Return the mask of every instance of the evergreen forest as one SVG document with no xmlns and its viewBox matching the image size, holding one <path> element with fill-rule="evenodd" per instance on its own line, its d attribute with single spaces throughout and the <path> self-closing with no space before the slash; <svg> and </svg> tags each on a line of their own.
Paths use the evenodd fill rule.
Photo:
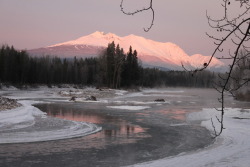
<svg viewBox="0 0 250 167">
<path fill-rule="evenodd" d="M 155 87 L 164 86 L 175 87 L 179 86 L 186 87 L 212 87 L 213 83 L 216 78 L 214 73 L 209 71 L 204 71 L 194 76 L 188 72 L 184 71 L 163 71 L 156 68 L 143 68 L 138 59 L 137 55 L 137 51 L 130 46 L 129 52 L 125 54 L 124 49 L 112 42 L 107 47 L 103 53 L 99 57 L 93 58 L 77 58 L 75 57 L 70 59 L 48 56 L 39 57 L 29 56 L 26 51 L 18 51 L 13 46 L 3 45 L 0 50 L 0 83 L 4 84 L 23 85 L 45 84 L 49 86 L 53 85 L 70 84 L 75 84 L 85 86 L 107 87 L 112 88 L 150 87 Z"/>
</svg>

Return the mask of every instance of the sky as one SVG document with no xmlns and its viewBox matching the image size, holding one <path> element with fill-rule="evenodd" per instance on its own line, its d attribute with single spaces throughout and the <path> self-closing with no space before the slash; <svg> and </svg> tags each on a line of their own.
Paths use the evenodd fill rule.
<svg viewBox="0 0 250 167">
<path fill-rule="evenodd" d="M 83 36 L 90 34 L 96 31 L 101 31 L 107 33 L 111 32 L 119 36 L 126 36 L 132 34 L 145 37 L 145 38 L 161 42 L 171 42 L 177 44 L 189 55 L 196 54 L 210 55 L 215 47 L 212 40 L 206 36 L 205 32 L 212 32 L 212 30 L 208 25 L 206 15 L 206 11 L 213 16 L 219 16 L 222 11 L 218 0 L 184 0 L 180 1 L 172 0 L 153 0 L 153 6 L 155 13 L 155 18 L 154 25 L 149 32 L 144 32 L 143 27 L 147 28 L 151 24 L 152 14 L 150 11 L 143 12 L 136 15 L 130 16 L 124 15 L 120 10 L 120 0 L 0 0 L 0 45 L 5 44 L 12 45 L 18 49 L 31 49 L 44 47 L 76 39 Z M 149 6 L 149 0 L 124 0 L 124 10 L 131 11 Z"/>
</svg>

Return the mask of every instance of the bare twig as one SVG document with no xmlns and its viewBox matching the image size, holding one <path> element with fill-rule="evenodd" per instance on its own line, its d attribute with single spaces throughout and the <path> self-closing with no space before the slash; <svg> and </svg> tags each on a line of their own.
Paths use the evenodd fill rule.
<svg viewBox="0 0 250 167">
<path fill-rule="evenodd" d="M 147 32 L 152 28 L 154 23 L 155 13 L 153 7 L 153 0 L 150 0 L 150 4 L 149 7 L 141 9 L 135 10 L 137 11 L 130 12 L 126 12 L 124 9 L 123 4 L 124 0 L 121 0 L 121 2 L 120 7 L 122 12 L 126 15 L 133 15 L 141 12 L 148 11 L 148 10 L 152 12 L 152 18 L 150 26 L 146 28 L 144 28 L 144 31 Z"/>
</svg>

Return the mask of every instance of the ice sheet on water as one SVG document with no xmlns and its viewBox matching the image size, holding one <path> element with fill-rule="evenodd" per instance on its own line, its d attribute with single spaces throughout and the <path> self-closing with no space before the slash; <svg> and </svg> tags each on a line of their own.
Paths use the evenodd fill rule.
<svg viewBox="0 0 250 167">
<path fill-rule="evenodd" d="M 227 128 L 223 131 L 222 135 L 217 138 L 214 144 L 206 148 L 189 153 L 180 154 L 180 155 L 154 161 L 133 165 L 133 167 L 169 167 L 167 166 L 176 167 L 182 166 L 189 167 L 218 166 L 222 167 L 235 166 L 248 167 L 250 163 L 249 154 L 250 156 L 250 144 L 249 140 L 250 136 L 250 110 L 244 110 L 237 108 L 227 108 L 225 113 L 224 122 L 224 126 Z M 215 118 L 215 116 L 221 114 L 214 109 L 207 108 L 202 110 L 201 112 L 193 113 L 189 114 L 187 117 L 190 121 L 203 120 L 201 124 L 211 130 L 213 130 L 210 120 L 211 118 Z"/>
<path fill-rule="evenodd" d="M 0 112 L 0 144 L 7 143 L 16 143 L 31 142 L 46 141 L 62 139 L 85 136 L 90 134 L 95 133 L 101 130 L 102 128 L 94 124 L 83 122 L 78 122 L 49 117 L 47 117 L 45 113 L 36 108 L 30 105 L 34 102 L 26 101 L 21 101 L 23 106 L 12 110 L 4 111 Z"/>
<path fill-rule="evenodd" d="M 150 91 L 145 91 L 130 93 L 126 94 L 122 96 L 118 96 L 114 98 L 117 99 L 123 98 L 140 97 L 160 97 L 158 96 L 165 97 L 193 97 L 191 96 L 180 94 L 184 91 L 164 91 L 158 90 L 152 91 L 148 90 Z"/>
<path fill-rule="evenodd" d="M 142 110 L 147 109 L 152 107 L 148 106 L 133 106 L 125 105 L 123 106 L 107 106 L 107 108 L 117 109 L 130 110 L 134 110 L 132 111 L 138 110 Z"/>
<path fill-rule="evenodd" d="M 0 112 L 0 132 L 2 129 L 3 131 L 5 127 L 8 127 L 8 129 L 18 129 L 16 128 L 21 125 L 18 124 L 33 124 L 34 120 L 34 116 L 39 116 L 37 115 L 44 116 L 47 114 L 42 112 L 36 108 L 30 105 L 33 103 L 29 101 L 18 101 L 24 106 L 19 107 L 15 109 L 3 111 Z"/>
<path fill-rule="evenodd" d="M 178 90 L 164 89 L 143 89 L 142 91 L 146 93 L 182 93 L 185 91 L 183 90 Z"/>
<path fill-rule="evenodd" d="M 112 103 L 121 104 L 129 104 L 140 105 L 149 104 L 147 105 L 154 104 L 166 103 L 170 104 L 170 102 L 168 101 L 163 102 L 151 101 L 119 101 L 115 100 L 117 101 L 112 101 Z"/>
<path fill-rule="evenodd" d="M 173 127 L 176 126 L 187 126 L 189 124 L 185 123 L 181 123 L 177 124 L 171 124 L 169 125 Z"/>
<path fill-rule="evenodd" d="M 121 96 L 129 92 L 125 90 L 115 90 L 115 94 Z"/>
<path fill-rule="evenodd" d="M 52 118 L 46 118 L 47 120 L 42 122 L 47 122 L 41 127 L 35 124 L 37 123 L 31 125 L 31 126 L 20 129 L 17 131 L 2 131 L 0 135 L 0 142 L 1 144 L 6 143 L 19 143 L 30 142 L 49 141 L 54 140 L 65 139 L 84 136 L 97 132 L 101 130 L 101 127 L 99 127 L 93 124 L 81 122 L 74 122 L 57 119 L 56 120 Z M 53 119 L 53 123 L 51 123 L 52 121 Z M 28 127 L 32 127 L 32 129 L 30 128 Z"/>
</svg>

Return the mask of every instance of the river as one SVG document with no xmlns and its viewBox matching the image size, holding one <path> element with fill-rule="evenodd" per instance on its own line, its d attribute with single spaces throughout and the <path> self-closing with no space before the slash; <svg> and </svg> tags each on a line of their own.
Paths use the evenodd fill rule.
<svg viewBox="0 0 250 167">
<path fill-rule="evenodd" d="M 200 126 L 200 122 L 186 120 L 187 113 L 200 111 L 204 108 L 209 107 L 217 107 L 218 103 L 216 99 L 217 93 L 211 89 L 166 89 L 162 90 L 150 90 L 114 98 L 102 103 L 79 102 L 73 103 L 66 102 L 41 103 L 34 105 L 49 116 L 67 120 L 88 122 L 96 124 L 102 127 L 101 131 L 87 136 L 69 139 L 41 142 L 13 144 L 0 144 L 0 166 L 12 167 L 19 166 L 44 166 L 48 167 L 71 166 L 78 167 L 82 166 L 93 167 L 99 166 L 106 167 L 124 166 L 158 159 L 170 156 L 174 156 L 186 152 L 194 151 L 206 147 L 214 142 L 208 130 Z M 142 107 L 146 109 L 138 110 L 127 110 L 125 106 Z M 167 101 L 163 103 L 156 103 L 152 101 L 158 98 L 163 98 Z M 51 101 L 47 99 L 42 99 L 45 101 Z"/>
</svg>

